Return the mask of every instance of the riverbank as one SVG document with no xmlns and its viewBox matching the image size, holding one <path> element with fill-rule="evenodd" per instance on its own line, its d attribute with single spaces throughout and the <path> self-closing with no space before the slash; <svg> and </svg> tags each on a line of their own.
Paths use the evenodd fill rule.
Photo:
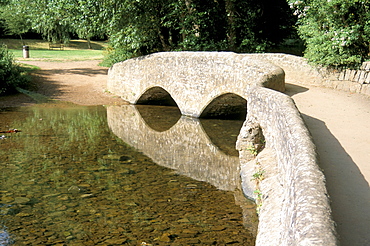
<svg viewBox="0 0 370 246">
<path fill-rule="evenodd" d="M 22 63 L 36 66 L 40 68 L 33 76 L 33 91 L 48 97 L 52 99 L 70 102 L 81 105 L 123 105 L 128 103 L 118 97 L 110 93 L 106 90 L 107 68 L 98 65 L 100 61 L 96 60 L 91 60 L 87 61 L 50 62 L 44 61 L 22 61 Z M 10 107 L 29 106 L 36 103 L 33 99 L 23 94 L 0 97 L 0 107 Z"/>
</svg>

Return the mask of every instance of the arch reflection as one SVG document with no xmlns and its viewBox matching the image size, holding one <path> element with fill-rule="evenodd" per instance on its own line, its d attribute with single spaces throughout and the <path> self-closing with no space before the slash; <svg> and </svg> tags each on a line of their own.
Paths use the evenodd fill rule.
<svg viewBox="0 0 370 246">
<path fill-rule="evenodd" d="M 165 106 L 139 105 L 135 105 L 135 107 L 138 112 L 147 125 L 154 130 L 160 132 L 166 131 L 176 124 L 181 117 L 181 113 L 178 107 L 174 106 Z"/>
<path fill-rule="evenodd" d="M 197 180 L 208 182 L 220 189 L 232 191 L 240 187 L 239 166 L 239 160 L 238 156 L 225 154 L 222 150 L 213 143 L 207 133 L 204 129 L 199 119 L 182 116 L 178 119 L 177 123 L 171 127 L 167 126 L 165 131 L 157 131 L 158 127 L 152 124 L 155 119 L 143 119 L 140 112 L 135 106 L 131 105 L 125 106 L 111 106 L 107 108 L 108 125 L 114 133 L 125 142 L 135 148 L 142 152 L 158 164 L 175 170 L 180 174 L 185 175 Z"/>
<path fill-rule="evenodd" d="M 143 153 L 159 165 L 167 167 L 172 169 L 179 174 L 184 175 L 196 180 L 207 182 L 221 190 L 231 191 L 234 192 L 235 203 L 241 207 L 243 211 L 243 218 L 244 226 L 249 229 L 252 233 L 256 234 L 257 228 L 257 219 L 255 211 L 255 204 L 251 201 L 247 200 L 242 193 L 240 176 L 239 159 L 237 155 L 226 154 L 217 146 L 213 143 L 204 128 L 207 128 L 207 124 L 202 124 L 199 119 L 182 116 L 178 119 L 177 123 L 171 126 L 167 125 L 166 130 L 162 131 L 157 131 L 155 127 L 150 126 L 155 119 L 143 119 L 139 110 L 134 105 L 127 105 L 123 106 L 111 106 L 107 107 L 107 116 L 108 124 L 113 133 L 125 142 Z M 231 144 L 235 150 L 235 142 Z M 213 137 L 218 138 L 215 133 Z M 151 114 L 142 114 L 148 116 Z"/>
</svg>

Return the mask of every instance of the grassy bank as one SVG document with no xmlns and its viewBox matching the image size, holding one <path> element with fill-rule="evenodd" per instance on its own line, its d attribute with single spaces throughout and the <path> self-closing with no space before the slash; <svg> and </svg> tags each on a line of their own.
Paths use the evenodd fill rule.
<svg viewBox="0 0 370 246">
<path fill-rule="evenodd" d="M 67 60 L 71 61 L 84 60 L 103 60 L 103 51 L 106 46 L 105 42 L 92 41 L 92 49 L 88 49 L 87 40 L 72 40 L 67 44 L 65 45 L 64 50 L 54 49 L 49 51 L 49 42 L 42 40 L 27 39 L 23 41 L 25 45 L 29 46 L 29 52 L 30 58 L 23 58 L 23 44 L 21 40 L 15 39 L 0 39 L 0 44 L 5 44 L 8 48 L 14 55 L 15 59 L 20 61 L 25 60 L 37 60 L 58 61 L 62 61 Z"/>
</svg>

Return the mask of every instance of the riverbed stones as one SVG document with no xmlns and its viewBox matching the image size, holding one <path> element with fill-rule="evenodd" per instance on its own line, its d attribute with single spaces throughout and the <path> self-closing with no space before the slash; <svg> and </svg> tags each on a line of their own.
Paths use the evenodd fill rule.
<svg viewBox="0 0 370 246">
<path fill-rule="evenodd" d="M 30 200 L 29 198 L 25 197 L 16 197 L 14 200 L 15 203 L 20 204 L 25 204 L 29 202 Z"/>
<path fill-rule="evenodd" d="M 140 245 L 141 241 L 154 245 L 196 245 L 212 243 L 224 245 L 226 241 L 231 242 L 229 238 L 242 245 L 253 245 L 254 237 L 243 225 L 241 208 L 235 204 L 233 193 L 220 190 L 209 184 L 177 174 L 174 170 L 156 165 L 151 159 L 137 152 L 113 136 L 104 123 L 106 113 L 105 109 L 95 116 L 96 108 L 82 111 L 81 115 L 87 116 L 89 124 L 80 126 L 73 137 L 65 133 L 73 119 L 66 119 L 71 115 L 76 118 L 73 112 L 58 111 L 55 113 L 38 108 L 30 112 L 31 118 L 23 117 L 16 123 L 26 132 L 35 132 L 39 134 L 21 135 L 7 140 L 14 141 L 8 145 L 2 145 L 0 149 L 0 162 L 10 164 L 18 168 L 9 168 L 5 165 L 0 165 L 2 176 L 1 198 L 0 217 L 4 223 L 5 229 L 17 245 Z M 65 122 L 67 126 L 61 125 L 50 130 L 51 121 L 60 123 Z M 43 119 L 32 124 L 34 114 Z M 223 231 L 215 231 L 211 227 L 223 227 Z M 96 123 L 91 130 L 91 121 Z M 90 139 L 89 134 L 95 136 Z"/>
</svg>

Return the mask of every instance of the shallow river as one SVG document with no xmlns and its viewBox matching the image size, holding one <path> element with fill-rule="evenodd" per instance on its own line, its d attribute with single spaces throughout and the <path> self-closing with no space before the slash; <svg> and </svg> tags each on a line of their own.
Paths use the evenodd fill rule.
<svg viewBox="0 0 370 246">
<path fill-rule="evenodd" d="M 242 121 L 199 120 L 181 116 L 177 108 L 145 106 L 98 107 L 85 107 L 59 103 L 9 109 L 0 109 L 0 131 L 16 128 L 22 132 L 0 134 L 0 245 L 229 245 L 254 245 L 257 222 L 254 203 L 247 200 L 240 191 L 237 153 L 234 146 Z"/>
</svg>

